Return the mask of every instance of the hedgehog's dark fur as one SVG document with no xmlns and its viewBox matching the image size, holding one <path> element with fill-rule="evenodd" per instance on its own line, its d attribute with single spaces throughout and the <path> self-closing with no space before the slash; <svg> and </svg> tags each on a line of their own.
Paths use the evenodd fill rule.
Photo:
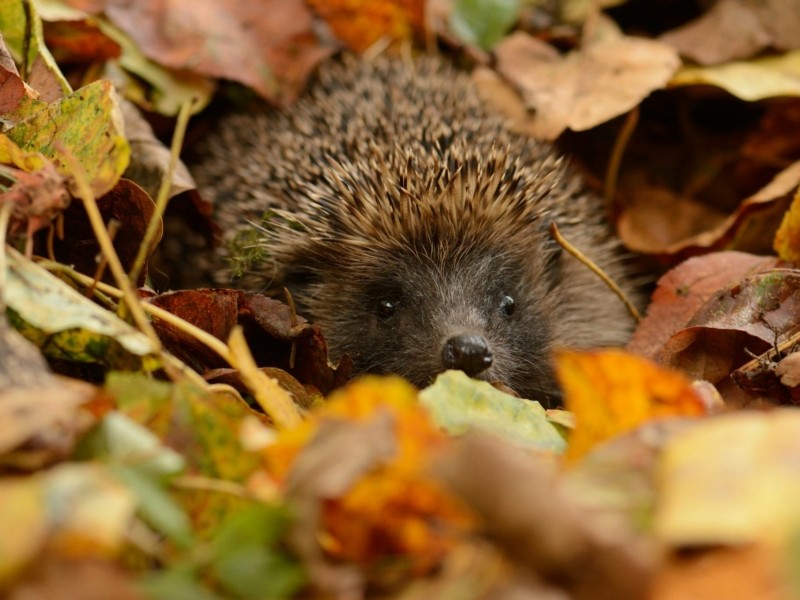
<svg viewBox="0 0 800 600">
<path fill-rule="evenodd" d="M 346 58 L 323 67 L 307 95 L 285 112 L 236 114 L 224 120 L 217 134 L 208 140 L 206 156 L 196 170 L 201 189 L 212 195 L 227 239 L 259 222 L 266 211 L 277 212 L 263 224 L 258 240 L 265 260 L 254 268 L 268 287 L 288 286 L 305 317 L 321 325 L 334 355 L 350 354 L 358 371 L 399 373 L 422 386 L 443 369 L 443 345 L 452 335 L 473 334 L 484 338 L 493 356 L 492 367 L 480 374 L 481 378 L 502 381 L 526 397 L 544 398 L 556 394 L 548 359 L 550 348 L 616 345 L 626 342 L 632 323 L 621 301 L 593 274 L 554 243 L 548 227 L 555 220 L 563 234 L 622 284 L 628 286 L 621 253 L 604 220 L 602 203 L 584 189 L 582 182 L 547 145 L 510 132 L 498 118 L 486 113 L 468 78 L 437 58 L 420 58 L 413 62 L 383 58 L 371 63 Z M 507 295 L 516 302 L 510 316 Z"/>
</svg>

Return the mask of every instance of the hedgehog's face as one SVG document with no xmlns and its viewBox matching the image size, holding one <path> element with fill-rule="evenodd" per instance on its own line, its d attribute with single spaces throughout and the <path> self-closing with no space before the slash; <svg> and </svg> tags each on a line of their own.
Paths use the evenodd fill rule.
<svg viewBox="0 0 800 600">
<path fill-rule="evenodd" d="M 451 261 L 436 260 L 410 252 L 399 252 L 380 261 L 382 268 L 352 270 L 341 268 L 329 278 L 309 284 L 306 304 L 311 320 L 320 324 L 334 356 L 347 352 L 353 359 L 357 372 L 398 373 L 420 386 L 428 385 L 438 373 L 448 369 L 459 369 L 477 378 L 502 382 L 526 397 L 545 400 L 556 395 L 548 357 L 550 337 L 547 303 L 551 285 L 540 281 L 548 266 L 543 259 L 540 268 L 531 269 L 530 256 L 524 261 L 503 255 L 487 256 L 485 252 L 476 252 Z M 336 306 L 315 305 L 314 298 L 337 299 Z"/>
</svg>

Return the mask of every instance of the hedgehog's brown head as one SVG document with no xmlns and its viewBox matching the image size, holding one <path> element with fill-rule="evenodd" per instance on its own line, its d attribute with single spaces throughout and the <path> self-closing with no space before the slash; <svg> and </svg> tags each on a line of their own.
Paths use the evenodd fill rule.
<svg viewBox="0 0 800 600">
<path fill-rule="evenodd" d="M 280 283 L 289 286 L 304 315 L 321 326 L 334 356 L 347 352 L 359 371 L 399 373 L 419 385 L 426 385 L 441 371 L 453 367 L 488 380 L 500 380 L 528 397 L 547 397 L 556 394 L 547 359 L 552 337 L 552 321 L 558 299 L 554 292 L 560 281 L 560 251 L 549 238 L 545 196 L 560 195 L 566 203 L 572 190 L 565 188 L 562 167 L 556 158 L 540 162 L 535 173 L 499 150 L 484 156 L 466 148 L 450 146 L 439 159 L 424 161 L 428 154 L 409 147 L 382 162 L 327 165 L 325 178 L 304 190 L 309 205 L 287 217 L 287 225 L 273 234 L 269 248 Z"/>
</svg>

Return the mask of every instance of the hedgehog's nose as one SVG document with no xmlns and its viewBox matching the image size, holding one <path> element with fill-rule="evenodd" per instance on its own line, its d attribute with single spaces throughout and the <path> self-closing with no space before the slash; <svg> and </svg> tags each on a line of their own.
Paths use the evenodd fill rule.
<svg viewBox="0 0 800 600">
<path fill-rule="evenodd" d="M 471 376 L 477 375 L 491 366 L 493 359 L 492 353 L 486 340 L 480 335 L 457 335 L 450 338 L 445 342 L 442 353 L 443 363 L 446 369 L 458 369 Z"/>
</svg>

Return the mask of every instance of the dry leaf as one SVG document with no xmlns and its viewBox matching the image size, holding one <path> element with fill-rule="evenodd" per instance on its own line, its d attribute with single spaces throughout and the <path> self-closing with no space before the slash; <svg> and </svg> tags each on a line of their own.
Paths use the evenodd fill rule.
<svg viewBox="0 0 800 600">
<path fill-rule="evenodd" d="M 627 346 L 628 351 L 656 360 L 660 357 L 663 346 L 672 335 L 685 326 L 701 306 L 721 289 L 734 284 L 753 273 L 774 267 L 776 261 L 771 258 L 732 251 L 712 253 L 688 259 L 665 274 L 658 281 L 645 317 L 638 326 Z"/>
<path fill-rule="evenodd" d="M 388 0 L 381 2 L 375 2 L 371 0 L 308 0 L 311 6 L 329 26 L 337 38 L 349 48 L 358 52 L 364 51 L 380 40 L 391 42 L 408 41 L 416 34 L 421 34 L 424 28 L 425 6 L 424 0 Z"/>
<path fill-rule="evenodd" d="M 528 109 L 535 111 L 534 124 L 538 137 L 554 139 L 566 128 L 581 131 L 595 126 L 632 109 L 654 90 L 663 88 L 680 64 L 676 51 L 657 41 L 623 36 L 610 20 L 599 16 L 594 20 L 587 21 L 584 31 L 584 40 L 581 49 L 563 57 L 552 47 L 522 32 L 514 33 L 496 46 L 497 70 L 520 89 Z"/>
<path fill-rule="evenodd" d="M 596 446 L 620 434 L 627 432 L 648 421 L 671 416 L 698 416 L 706 413 L 705 405 L 688 380 L 680 373 L 664 369 L 645 359 L 614 349 L 587 352 L 559 351 L 556 355 L 556 374 L 564 393 L 564 399 L 567 409 L 575 413 L 576 425 L 570 437 L 566 458 L 571 461 L 579 459 Z"/>
</svg>

